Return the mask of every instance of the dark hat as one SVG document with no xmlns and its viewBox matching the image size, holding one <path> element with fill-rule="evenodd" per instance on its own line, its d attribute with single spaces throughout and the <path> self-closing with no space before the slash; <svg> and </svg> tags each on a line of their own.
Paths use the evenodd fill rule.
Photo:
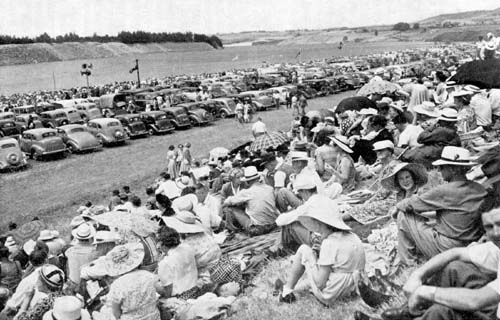
<svg viewBox="0 0 500 320">
<path fill-rule="evenodd" d="M 294 151 L 307 151 L 307 143 L 305 142 L 298 142 L 296 143 L 295 143 L 294 147 Z"/>
<path fill-rule="evenodd" d="M 263 165 L 265 164 L 273 161 L 277 159 L 276 158 L 275 154 L 271 153 L 265 153 L 261 158 L 261 164 Z"/>
</svg>

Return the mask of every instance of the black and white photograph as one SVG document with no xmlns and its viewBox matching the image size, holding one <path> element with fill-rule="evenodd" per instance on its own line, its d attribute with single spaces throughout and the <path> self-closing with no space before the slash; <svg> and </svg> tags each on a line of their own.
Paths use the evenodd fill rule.
<svg viewBox="0 0 500 320">
<path fill-rule="evenodd" d="M 0 320 L 331 320 L 500 320 L 500 1 L 490 0 L 0 0 Z"/>
</svg>

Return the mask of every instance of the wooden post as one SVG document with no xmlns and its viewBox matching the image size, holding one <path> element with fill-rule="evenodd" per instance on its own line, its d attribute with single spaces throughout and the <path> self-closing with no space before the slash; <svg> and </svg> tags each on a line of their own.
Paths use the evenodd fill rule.
<svg viewBox="0 0 500 320">
<path fill-rule="evenodd" d="M 139 66 L 138 59 L 136 59 L 136 65 L 137 77 L 138 85 L 137 83 L 137 88 L 140 88 L 141 84 L 140 81 Z"/>
</svg>

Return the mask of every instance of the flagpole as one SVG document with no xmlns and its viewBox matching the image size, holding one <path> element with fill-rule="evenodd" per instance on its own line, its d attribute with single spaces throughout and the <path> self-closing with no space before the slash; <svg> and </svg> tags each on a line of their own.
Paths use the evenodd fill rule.
<svg viewBox="0 0 500 320">
<path fill-rule="evenodd" d="M 136 59 L 136 63 L 137 79 L 138 83 L 137 88 L 140 88 L 141 85 L 139 71 L 139 66 L 138 59 Z"/>
<path fill-rule="evenodd" d="M 56 83 L 54 71 L 53 70 L 52 75 L 53 81 L 54 91 L 56 91 Z"/>
</svg>

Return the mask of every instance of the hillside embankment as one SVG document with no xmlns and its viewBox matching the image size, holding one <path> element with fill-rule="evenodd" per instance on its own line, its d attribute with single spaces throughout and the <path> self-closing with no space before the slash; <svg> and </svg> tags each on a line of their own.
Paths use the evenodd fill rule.
<svg viewBox="0 0 500 320">
<path fill-rule="evenodd" d="M 131 54 L 142 54 L 164 52 L 203 51 L 215 50 L 209 44 L 200 42 L 192 43 L 175 43 L 171 42 L 161 43 L 135 44 L 127 44 L 116 42 L 103 43 L 93 42 L 66 42 L 68 43 L 49 44 L 45 43 L 23 44 L 4 45 L 0 46 L 0 66 L 61 61 L 70 60 L 89 59 L 108 58 L 116 56 Z"/>
</svg>

